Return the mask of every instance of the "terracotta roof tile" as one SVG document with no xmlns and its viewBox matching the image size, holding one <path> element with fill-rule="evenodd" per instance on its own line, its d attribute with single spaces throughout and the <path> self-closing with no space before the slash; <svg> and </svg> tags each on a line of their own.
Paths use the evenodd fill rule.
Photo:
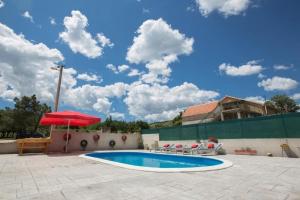
<svg viewBox="0 0 300 200">
<path fill-rule="evenodd" d="M 218 101 L 214 101 L 214 102 L 207 103 L 205 104 L 201 104 L 189 107 L 184 111 L 183 116 L 183 117 L 192 116 L 196 115 L 209 113 L 216 109 L 216 108 L 218 105 Z"/>
</svg>

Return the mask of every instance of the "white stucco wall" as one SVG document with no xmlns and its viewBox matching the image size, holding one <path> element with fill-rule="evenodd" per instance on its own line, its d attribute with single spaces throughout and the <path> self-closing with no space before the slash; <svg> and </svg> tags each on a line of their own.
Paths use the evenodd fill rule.
<svg viewBox="0 0 300 200">
<path fill-rule="evenodd" d="M 96 132 L 90 133 L 70 132 L 71 136 L 71 140 L 69 142 L 68 147 L 68 151 L 77 151 L 82 150 L 80 143 L 83 140 L 87 140 L 88 144 L 86 148 L 86 150 L 103 150 L 112 149 L 109 145 L 110 140 L 115 140 L 116 144 L 114 148 L 115 149 L 136 149 L 138 148 L 138 144 L 139 134 L 137 133 L 130 134 L 112 133 L 106 133 Z M 64 148 L 65 144 L 65 141 L 63 140 L 63 136 L 66 131 L 53 131 L 51 138 L 52 142 L 49 146 L 49 152 L 62 152 Z M 94 141 L 93 136 L 97 133 L 100 137 L 99 141 L 97 142 Z M 122 135 L 127 135 L 127 139 L 124 143 L 122 140 Z"/>
<path fill-rule="evenodd" d="M 250 148 L 257 151 L 257 155 L 261 155 L 263 156 L 268 154 L 266 153 L 272 153 L 274 157 L 275 156 L 286 156 L 285 152 L 282 155 L 282 150 L 280 146 L 281 144 L 286 143 L 287 143 L 293 152 L 299 157 L 300 157 L 300 138 L 292 138 L 284 139 L 286 138 L 277 139 L 279 138 L 276 138 L 272 139 L 219 139 L 219 143 L 223 143 L 223 147 L 226 151 L 226 153 L 231 154 L 235 154 L 235 152 L 234 151 L 239 149 L 246 148 Z M 192 140 L 170 141 L 159 141 L 159 134 L 144 134 L 142 135 L 144 146 L 146 146 L 151 147 L 155 142 L 156 141 L 158 142 L 159 146 L 163 146 L 163 144 L 177 144 L 190 145 L 198 142 L 196 140 Z"/>
<path fill-rule="evenodd" d="M 6 154 L 13 153 L 17 153 L 17 149 L 16 142 L 15 140 L 0 140 L 0 154 Z"/>
<path fill-rule="evenodd" d="M 207 119 L 202 119 L 191 121 L 184 121 L 183 120 L 182 125 L 190 125 L 195 124 L 206 123 L 215 121 L 215 118 L 205 118 Z"/>
<path fill-rule="evenodd" d="M 82 150 L 80 143 L 83 139 L 87 140 L 88 144 L 85 150 L 91 151 L 96 150 L 104 150 L 113 149 L 109 145 L 110 140 L 115 140 L 116 144 L 114 149 L 137 149 L 140 136 L 140 134 L 138 133 L 123 134 L 119 133 L 106 133 L 96 132 L 90 133 L 70 132 L 72 138 L 69 142 L 68 147 L 69 152 Z M 64 147 L 66 142 L 63 140 L 63 136 L 66 131 L 54 130 L 51 136 L 51 144 L 49 145 L 48 152 L 63 152 Z M 0 154 L 17 153 L 16 140 L 0 140 Z M 100 138 L 98 142 L 94 142 L 93 136 L 96 134 L 100 135 Z M 122 140 L 122 135 L 126 135 L 127 139 L 124 143 Z M 39 150 L 35 150 L 31 152 L 40 152 Z"/>
<path fill-rule="evenodd" d="M 145 148 L 149 147 L 150 148 L 155 145 L 155 142 L 159 142 L 159 134 L 143 134 L 142 137 L 143 143 Z"/>
<path fill-rule="evenodd" d="M 186 125 L 197 124 L 202 123 L 202 120 L 195 120 L 193 121 L 182 121 L 182 125 Z"/>
</svg>

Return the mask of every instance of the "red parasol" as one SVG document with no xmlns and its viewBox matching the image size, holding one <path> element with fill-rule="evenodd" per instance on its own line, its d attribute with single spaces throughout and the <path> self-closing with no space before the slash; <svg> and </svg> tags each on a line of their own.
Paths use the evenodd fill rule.
<svg viewBox="0 0 300 200">
<path fill-rule="evenodd" d="M 44 117 L 40 120 L 40 125 L 45 125 L 43 126 L 50 125 L 68 125 L 69 119 L 56 118 Z M 70 119 L 70 126 L 86 126 L 94 124 L 94 120 L 88 120 L 74 119 Z M 98 120 L 96 123 L 99 122 Z"/>
<path fill-rule="evenodd" d="M 64 112 L 59 112 L 45 113 L 45 114 L 40 121 L 40 125 L 67 125 L 68 127 L 67 135 L 68 133 L 69 135 L 69 127 L 72 126 L 86 126 L 98 123 L 99 122 L 101 122 L 101 119 L 97 117 L 85 114 L 79 112 L 69 111 L 62 111 Z M 67 153 L 67 149 L 68 139 L 69 137 L 67 137 L 66 144 L 66 151 Z"/>
<path fill-rule="evenodd" d="M 95 121 L 100 122 L 100 118 L 90 115 L 84 114 L 79 112 L 71 111 L 62 111 L 64 112 L 59 112 L 45 113 L 45 116 L 48 117 L 55 118 L 72 119 L 89 120 L 97 120 Z"/>
</svg>

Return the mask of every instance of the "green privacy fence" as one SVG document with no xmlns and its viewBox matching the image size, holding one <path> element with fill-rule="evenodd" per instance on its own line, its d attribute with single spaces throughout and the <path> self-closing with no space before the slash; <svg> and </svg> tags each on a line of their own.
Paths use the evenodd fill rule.
<svg viewBox="0 0 300 200">
<path fill-rule="evenodd" d="M 197 140 L 206 139 L 212 136 L 221 139 L 228 139 L 251 138 L 300 138 L 300 113 L 288 113 L 290 114 L 277 115 L 243 119 L 237 120 L 231 120 L 220 122 L 215 122 L 199 124 L 180 126 L 164 128 L 152 129 L 143 129 L 141 134 L 150 134 L 159 133 L 159 137 L 161 141 L 182 140 Z"/>
</svg>

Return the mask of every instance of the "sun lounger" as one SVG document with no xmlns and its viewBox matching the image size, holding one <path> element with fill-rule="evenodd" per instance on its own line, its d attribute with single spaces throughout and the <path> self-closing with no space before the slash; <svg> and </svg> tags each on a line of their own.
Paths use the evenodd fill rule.
<svg viewBox="0 0 300 200">
<path fill-rule="evenodd" d="M 201 144 L 192 144 L 190 147 L 186 147 L 185 150 L 185 152 L 192 154 L 194 153 Z"/>
<path fill-rule="evenodd" d="M 191 151 L 191 147 L 187 146 L 188 145 L 177 144 L 175 145 L 173 145 L 169 147 L 169 151 L 167 152 L 174 153 L 178 154 L 176 153 L 180 152 L 183 154 L 186 153 L 190 153 Z"/>
<path fill-rule="evenodd" d="M 184 154 L 185 153 L 189 153 L 190 154 L 191 153 L 193 148 L 191 147 L 193 146 L 189 146 L 185 145 L 184 144 L 182 153 Z"/>
<path fill-rule="evenodd" d="M 167 148 L 165 146 L 170 144 L 166 144 L 162 147 L 158 146 L 157 145 L 154 149 L 155 152 L 159 152 L 163 151 L 164 148 Z"/>
<path fill-rule="evenodd" d="M 157 147 L 159 148 L 155 149 L 155 152 L 159 151 L 160 152 L 166 151 L 164 152 L 169 151 L 176 145 L 173 144 L 169 145 L 171 144 L 166 144 L 161 147 Z"/>
<path fill-rule="evenodd" d="M 223 144 L 221 143 L 219 143 L 215 146 L 214 151 L 217 152 L 222 148 Z"/>
<path fill-rule="evenodd" d="M 217 152 L 221 149 L 223 144 L 221 143 L 209 143 L 205 145 L 204 144 L 199 146 L 196 150 L 197 153 L 200 154 L 217 154 Z"/>
<path fill-rule="evenodd" d="M 177 155 L 177 152 L 183 152 L 183 145 L 181 144 L 176 144 L 174 150 Z"/>
<path fill-rule="evenodd" d="M 167 152 L 171 153 L 172 152 L 173 152 L 176 147 L 175 146 L 177 145 L 174 144 L 169 145 L 168 147 L 166 147 L 164 151 Z"/>
<path fill-rule="evenodd" d="M 202 143 L 195 145 L 191 146 L 191 154 L 198 153 L 200 152 L 198 151 L 201 151 L 208 150 L 208 149 L 204 143 Z"/>
<path fill-rule="evenodd" d="M 159 147 L 155 149 L 155 152 L 162 152 L 175 153 L 182 152 L 182 154 L 187 153 L 196 154 L 194 153 L 201 154 L 210 154 L 212 153 L 217 154 L 217 153 L 222 147 L 222 143 L 211 143 L 203 144 L 205 143 L 201 143 L 199 144 L 194 144 L 189 147 L 187 145 L 177 144 L 166 144 L 162 147 Z"/>
</svg>

